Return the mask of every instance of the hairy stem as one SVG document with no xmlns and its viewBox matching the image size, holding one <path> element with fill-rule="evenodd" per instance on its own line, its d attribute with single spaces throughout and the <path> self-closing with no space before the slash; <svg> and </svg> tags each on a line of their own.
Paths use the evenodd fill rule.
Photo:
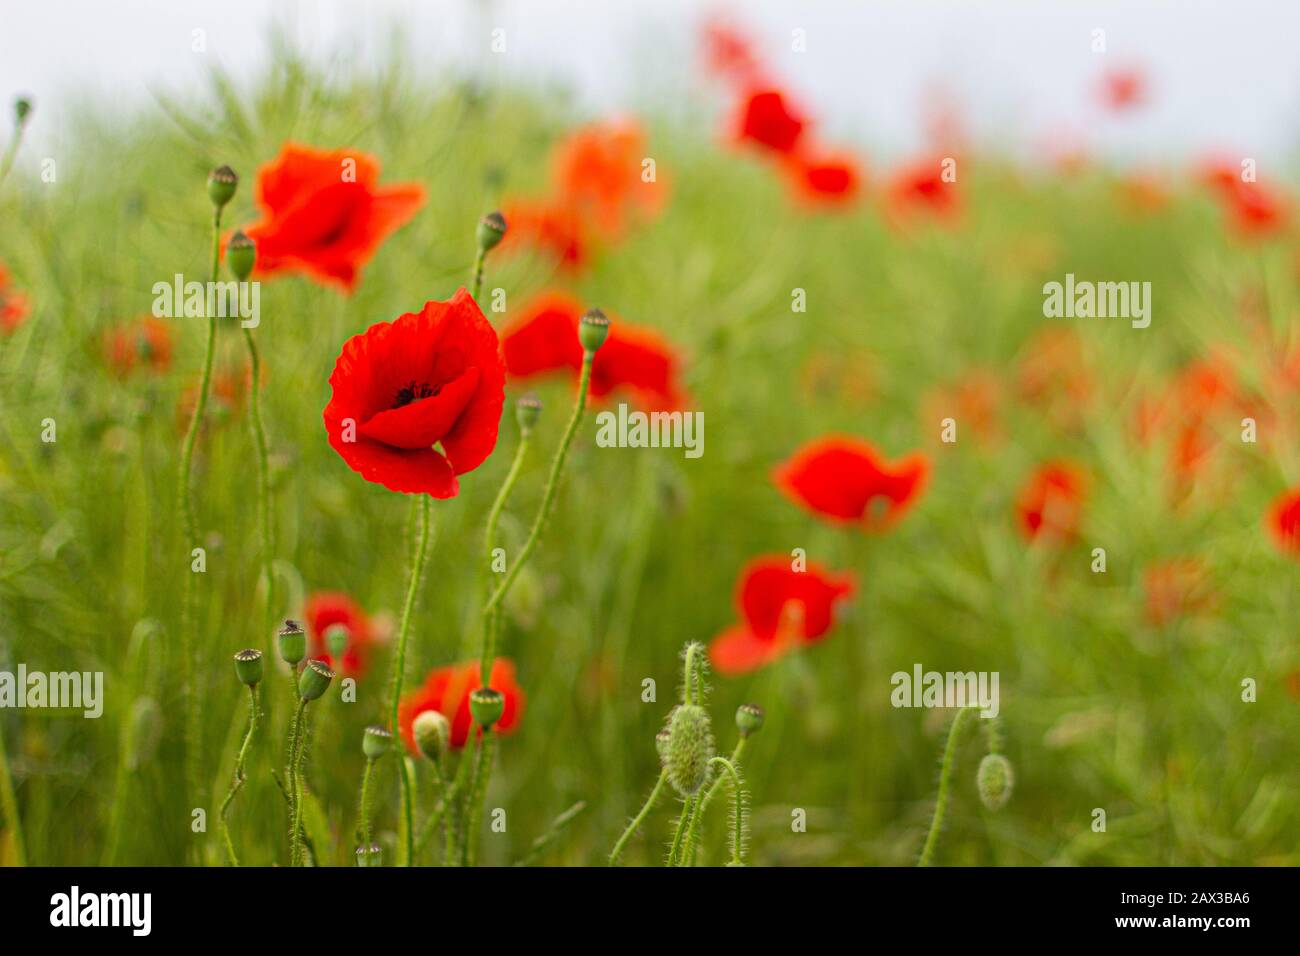
<svg viewBox="0 0 1300 956">
<path fill-rule="evenodd" d="M 249 686 L 250 700 L 249 725 L 236 759 L 232 784 L 220 807 L 220 824 L 230 866 L 238 866 L 239 863 L 229 831 L 228 816 L 230 807 L 246 779 L 244 771 L 247 753 L 259 719 L 257 691 L 255 686 Z"/>
<path fill-rule="evenodd" d="M 270 631 L 276 614 L 275 593 L 275 580 L 273 571 L 274 543 L 270 504 L 269 453 L 261 409 L 260 389 L 262 366 L 260 351 L 250 328 L 242 327 L 250 361 L 251 374 L 250 421 L 258 458 L 258 506 L 261 535 L 262 565 L 266 588 L 265 630 Z"/>
<path fill-rule="evenodd" d="M 464 865 L 472 867 L 476 864 L 480 829 L 488 781 L 495 753 L 497 734 L 489 727 L 481 733 L 474 770 L 473 782 L 468 796 L 467 817 L 463 854 Z"/>
<path fill-rule="evenodd" d="M 960 729 L 971 708 L 960 708 L 955 716 L 951 724 L 942 760 L 936 803 L 930 827 L 917 866 L 927 866 L 931 865 L 936 845 L 942 828 Z"/>
<path fill-rule="evenodd" d="M 530 432 L 523 432 L 516 453 L 506 477 L 489 512 L 485 534 L 485 559 L 487 571 L 491 574 L 492 553 L 495 542 L 497 528 L 501 514 L 518 479 L 530 441 Z M 481 681 L 484 686 L 488 685 L 496 651 L 499 613 L 501 608 L 497 607 L 486 612 L 483 617 L 483 644 L 481 664 Z"/>
<path fill-rule="evenodd" d="M 667 866 L 677 866 L 684 839 L 697 798 L 695 794 L 685 799 L 672 842 L 667 862 Z"/>
<path fill-rule="evenodd" d="M 473 270 L 473 297 L 475 302 L 479 304 L 484 274 L 484 270 L 486 255 L 486 250 L 481 248 L 477 254 Z"/>
<path fill-rule="evenodd" d="M 621 856 L 628 842 L 643 823 L 646 817 L 660 796 L 667 778 L 667 771 L 662 769 L 659 776 L 644 804 L 619 838 L 610 854 L 609 865 L 614 866 Z"/>
<path fill-rule="evenodd" d="M 299 835 L 301 823 L 301 800 L 298 782 L 299 768 L 299 757 L 305 732 L 305 712 L 307 701 L 300 698 L 292 723 L 287 781 L 290 804 L 290 866 L 298 866 L 301 855 L 301 843 Z"/>
<path fill-rule="evenodd" d="M 723 778 L 720 774 L 704 792 L 699 812 L 701 816 L 723 783 Z M 746 743 L 746 737 L 740 737 L 729 759 L 731 765 L 738 765 Z M 696 845 L 692 844 L 689 855 L 685 862 L 688 866 L 693 865 Z"/>
<path fill-rule="evenodd" d="M 434 762 L 433 767 L 435 785 L 440 798 L 437 805 L 426 819 L 415 844 L 415 857 L 417 861 L 422 857 L 434 835 L 438 832 L 439 825 L 445 816 L 447 808 L 452 796 L 439 765 Z"/>
<path fill-rule="evenodd" d="M 360 820 L 359 826 L 361 843 L 364 852 L 368 855 L 372 840 L 371 834 L 370 793 L 370 783 L 375 761 L 372 757 L 367 756 L 363 773 L 359 812 Z"/>
</svg>

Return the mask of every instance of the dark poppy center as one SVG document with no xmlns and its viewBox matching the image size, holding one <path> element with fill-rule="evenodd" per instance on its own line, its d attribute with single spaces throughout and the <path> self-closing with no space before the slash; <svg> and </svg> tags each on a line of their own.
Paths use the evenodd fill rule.
<svg viewBox="0 0 1300 956">
<path fill-rule="evenodd" d="M 394 409 L 403 407 L 417 401 L 436 396 L 440 393 L 442 385 L 434 386 L 427 383 L 418 383 L 412 380 L 398 389 L 393 403 L 390 407 Z"/>
</svg>

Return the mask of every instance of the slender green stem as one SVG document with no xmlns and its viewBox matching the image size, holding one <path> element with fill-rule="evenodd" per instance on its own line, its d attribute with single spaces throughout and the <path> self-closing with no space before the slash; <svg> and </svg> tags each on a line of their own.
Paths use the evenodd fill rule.
<svg viewBox="0 0 1300 956">
<path fill-rule="evenodd" d="M 699 812 L 701 816 L 723 783 L 723 778 L 720 774 L 704 792 Z M 747 737 L 740 737 L 729 759 L 731 765 L 738 765 L 746 744 Z M 693 865 L 696 846 L 692 844 L 690 853 L 684 865 Z"/>
<path fill-rule="evenodd" d="M 486 254 L 486 250 L 481 248 L 477 254 L 473 270 L 473 297 L 476 303 L 480 302 L 481 289 L 484 276 L 484 270 Z"/>
<path fill-rule="evenodd" d="M 390 685 L 391 729 L 395 739 L 400 739 L 400 732 L 398 714 L 404 676 L 406 655 L 415 601 L 420 585 L 427 556 L 431 518 L 431 507 L 429 495 L 418 495 L 411 505 L 418 511 L 419 527 L 415 549 L 412 558 L 411 570 L 399 628 Z M 414 847 L 413 818 L 413 798 L 411 784 L 403 762 L 399 768 L 405 829 L 403 845 L 405 849 L 404 865 L 413 866 Z"/>
<path fill-rule="evenodd" d="M 692 795 L 686 798 L 678 821 L 667 862 L 667 866 L 677 866 L 680 852 L 697 797 Z"/>
<path fill-rule="evenodd" d="M 426 819 L 417 838 L 415 848 L 415 857 L 417 861 L 422 857 L 445 815 L 452 796 L 438 763 L 433 763 L 433 769 L 435 785 L 440 798 L 437 805 Z"/>
<path fill-rule="evenodd" d="M 23 121 L 16 124 L 14 135 L 5 151 L 3 158 L 0 162 L 0 185 L 5 181 L 14 163 L 27 122 Z"/>
<path fill-rule="evenodd" d="M 300 810 L 301 802 L 298 784 L 299 764 L 299 756 L 305 731 L 305 712 L 307 701 L 300 698 L 292 723 L 287 784 L 290 803 L 290 866 L 298 866 L 301 855 L 299 833 L 301 822 Z"/>
<path fill-rule="evenodd" d="M 361 844 L 364 852 L 368 854 L 372 842 L 371 835 L 371 818 L 369 801 L 370 791 L 370 783 L 375 761 L 372 757 L 367 756 L 363 775 L 359 809 L 360 821 L 359 825 Z"/>
<path fill-rule="evenodd" d="M 667 779 L 667 771 L 662 769 L 659 776 L 644 804 L 615 844 L 609 858 L 609 864 L 612 866 L 616 864 L 630 839 L 643 823 L 649 812 L 657 801 Z"/>
<path fill-rule="evenodd" d="M 275 580 L 273 571 L 274 549 L 274 536 L 270 505 L 269 453 L 262 414 L 260 393 L 262 366 L 260 351 L 250 328 L 241 325 L 249 355 L 251 368 L 250 421 L 258 458 L 258 508 L 262 542 L 262 563 L 266 589 L 265 631 L 270 631 L 276 614 L 275 593 Z"/>
<path fill-rule="evenodd" d="M 703 646 L 693 642 L 688 644 L 685 652 L 684 673 L 683 704 L 689 706 L 693 704 L 703 705 L 703 677 L 698 658 L 703 650 Z"/>
<path fill-rule="evenodd" d="M 942 760 L 936 803 L 930 827 L 917 866 L 927 866 L 931 865 L 936 845 L 942 828 L 960 729 L 966 716 L 972 708 L 960 708 L 955 716 L 951 724 Z"/>
<path fill-rule="evenodd" d="M 465 811 L 466 793 L 470 780 L 470 774 L 473 764 L 473 755 L 467 751 L 461 755 L 454 781 L 450 790 L 448 800 L 447 838 L 443 865 L 450 866 L 460 865 L 461 857 L 461 848 L 463 841 L 461 829 Z"/>
<path fill-rule="evenodd" d="M 468 799 L 468 808 L 463 854 L 464 864 L 471 867 L 476 864 L 479 840 L 479 834 L 486 795 L 487 786 L 496 749 L 497 734 L 489 727 L 481 733 L 477 751 L 473 780 Z"/>
<path fill-rule="evenodd" d="M 0 734 L 0 809 L 3 813 L 5 827 L 10 831 L 15 852 L 16 866 L 26 866 L 26 855 L 21 820 L 18 813 L 17 800 L 2 732 Z"/>
<path fill-rule="evenodd" d="M 697 803 L 696 811 L 688 834 L 686 847 L 682 852 L 681 865 L 692 865 L 698 838 L 698 829 L 703 807 L 724 776 L 729 777 L 733 790 L 733 817 L 731 823 L 732 865 L 742 866 L 745 836 L 744 795 L 741 776 L 733 760 L 721 757 L 715 757 L 710 760 L 710 766 L 718 765 L 725 773 L 720 775 L 714 785 Z"/>
<path fill-rule="evenodd" d="M 485 559 L 487 571 L 491 575 L 492 555 L 500 516 L 519 477 L 531 437 L 531 431 L 523 431 L 513 461 L 489 513 L 485 534 Z M 496 607 L 483 614 L 483 643 L 481 663 L 481 683 L 488 687 L 496 651 L 500 609 Z"/>
<path fill-rule="evenodd" d="M 232 784 L 220 808 L 220 824 L 230 866 L 238 866 L 239 863 L 229 831 L 228 816 L 230 807 L 246 779 L 244 769 L 248 750 L 259 720 L 258 700 L 255 686 L 249 686 L 249 725 L 236 758 Z"/>
</svg>

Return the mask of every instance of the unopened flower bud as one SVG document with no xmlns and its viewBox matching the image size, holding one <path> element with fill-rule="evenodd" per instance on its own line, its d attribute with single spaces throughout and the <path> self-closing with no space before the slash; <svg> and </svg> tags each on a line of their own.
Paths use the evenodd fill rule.
<svg viewBox="0 0 1300 956">
<path fill-rule="evenodd" d="M 240 282 L 247 280 L 254 268 L 256 261 L 256 244 L 243 231 L 237 230 L 227 244 L 226 251 L 228 265 L 231 271 Z"/>
<path fill-rule="evenodd" d="M 521 433 L 527 435 L 535 425 L 541 414 L 542 404 L 536 396 L 530 394 L 522 397 L 516 402 L 516 417 Z"/>
<path fill-rule="evenodd" d="M 32 110 L 32 104 L 29 98 L 20 96 L 14 100 L 14 112 L 16 124 L 21 128 L 25 123 Z"/>
<path fill-rule="evenodd" d="M 347 648 L 351 634 L 345 625 L 339 624 L 334 624 L 325 629 L 324 636 L 324 642 L 327 649 L 335 663 L 340 662 Z"/>
<path fill-rule="evenodd" d="M 366 727 L 363 733 L 363 754 L 370 759 L 376 759 L 383 756 L 390 751 L 392 740 L 392 735 L 387 729 L 380 725 L 371 725 Z"/>
<path fill-rule="evenodd" d="M 413 723 L 413 734 L 417 747 L 424 756 L 437 763 L 449 747 L 450 735 L 450 724 L 446 717 L 437 710 L 426 710 L 417 715 Z"/>
<path fill-rule="evenodd" d="M 249 648 L 236 652 L 233 656 L 236 672 L 240 681 L 250 687 L 256 686 L 262 679 L 264 670 L 261 650 Z"/>
<path fill-rule="evenodd" d="M 980 798 L 985 807 L 991 811 L 1000 810 L 1010 799 L 1014 785 L 1014 775 L 1011 763 L 1002 754 L 988 754 L 982 759 L 977 772 L 977 787 Z"/>
<path fill-rule="evenodd" d="M 697 792 L 707 780 L 709 771 L 709 761 L 714 755 L 714 742 L 709 715 L 703 708 L 696 705 L 680 705 L 673 711 L 669 725 L 668 755 L 666 765 L 670 782 L 681 795 L 690 796 Z"/>
<path fill-rule="evenodd" d="M 579 328 L 579 339 L 584 350 L 588 353 L 594 353 L 602 346 L 608 336 L 610 323 L 605 314 L 599 309 L 591 309 L 581 317 Z"/>
<path fill-rule="evenodd" d="M 225 206 L 234 196 L 238 185 L 238 178 L 235 172 L 227 165 L 222 165 L 211 172 L 208 179 L 207 186 L 208 194 L 215 208 L 219 209 Z"/>
<path fill-rule="evenodd" d="M 311 660 L 303 670 L 300 676 L 298 686 L 300 697 L 305 701 L 312 701 L 321 697 L 328 688 L 334 676 L 334 672 L 321 660 Z"/>
<path fill-rule="evenodd" d="M 278 644 L 281 658 L 292 666 L 296 666 L 306 655 L 306 635 L 299 623 L 292 620 L 286 620 L 278 632 Z"/>
<path fill-rule="evenodd" d="M 480 250 L 486 252 L 496 247 L 503 239 L 507 229 L 507 223 L 503 215 L 498 210 L 485 215 L 481 218 L 477 227 L 476 238 Z"/>
<path fill-rule="evenodd" d="M 765 712 L 760 706 L 753 704 L 743 704 L 737 709 L 735 721 L 740 734 L 743 739 L 760 730 L 765 718 Z"/>
<path fill-rule="evenodd" d="M 471 691 L 469 701 L 471 715 L 476 723 L 486 731 L 499 720 L 503 714 L 505 702 L 504 696 L 500 692 L 490 688 L 481 688 Z"/>
<path fill-rule="evenodd" d="M 360 867 L 377 867 L 382 866 L 382 848 L 377 844 L 358 847 L 356 851 L 357 865 Z"/>
<path fill-rule="evenodd" d="M 666 728 L 661 730 L 656 734 L 655 743 L 656 749 L 662 765 L 666 767 L 668 762 L 670 731 Z"/>
</svg>

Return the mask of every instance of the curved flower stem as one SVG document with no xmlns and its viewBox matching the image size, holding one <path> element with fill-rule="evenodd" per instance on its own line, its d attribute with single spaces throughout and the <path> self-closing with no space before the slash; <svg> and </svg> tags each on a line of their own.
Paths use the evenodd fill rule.
<svg viewBox="0 0 1300 956">
<path fill-rule="evenodd" d="M 230 866 L 238 866 L 239 862 L 230 835 L 228 821 L 229 808 L 246 779 L 244 771 L 247 753 L 259 719 L 258 703 L 256 686 L 249 686 L 250 706 L 249 725 L 236 759 L 232 785 L 220 808 L 220 824 Z"/>
<path fill-rule="evenodd" d="M 454 866 L 459 864 L 461 859 L 460 850 L 462 843 L 461 825 L 464 817 L 463 796 L 469 783 L 469 773 L 472 766 L 472 754 L 467 752 L 461 755 L 454 781 L 448 795 L 447 837 L 444 858 L 444 866 Z"/>
<path fill-rule="evenodd" d="M 960 729 L 966 716 L 972 708 L 964 708 L 959 709 L 951 724 L 942 760 L 936 804 L 929 830 L 917 866 L 927 866 L 931 865 L 935 848 L 942 828 L 951 776 Z"/>
<path fill-rule="evenodd" d="M 275 595 L 275 579 L 273 571 L 274 543 L 270 504 L 269 458 L 268 447 L 261 409 L 260 392 L 262 365 L 260 353 L 251 329 L 241 325 L 249 355 L 251 371 L 250 421 L 258 456 L 258 504 L 262 543 L 262 564 L 266 587 L 265 631 L 270 631 L 276 614 Z"/>
<path fill-rule="evenodd" d="M 191 800 L 197 804 L 201 799 L 201 784 L 199 780 L 199 754 L 200 742 L 198 704 L 195 683 L 194 586 L 192 565 L 183 579 L 181 618 L 182 693 L 183 697 L 185 753 L 184 764 L 185 784 Z M 217 325 L 215 314 L 210 314 L 199 390 L 194 409 L 183 444 L 178 480 L 178 494 L 187 549 L 187 562 L 192 562 L 194 549 L 199 546 L 197 524 L 191 493 L 193 455 L 207 406 L 214 361 Z M 214 284 L 219 277 L 221 207 L 214 207 L 212 224 L 211 276 Z"/>
<path fill-rule="evenodd" d="M 373 757 L 367 756 L 363 773 L 359 813 L 360 818 L 359 825 L 361 844 L 367 854 L 372 843 L 371 836 L 371 819 L 369 798 L 370 794 L 370 783 L 375 761 Z"/>
<path fill-rule="evenodd" d="M 723 778 L 720 774 L 704 792 L 697 814 L 701 816 L 722 784 Z M 729 759 L 730 765 L 737 766 L 744 750 L 747 738 L 742 737 L 738 741 Z M 693 865 L 696 848 L 696 842 L 692 840 L 689 852 L 683 864 L 688 866 Z M 723 758 L 713 758 L 719 761 Z"/>
<path fill-rule="evenodd" d="M 496 750 L 497 734 L 490 728 L 481 733 L 476 753 L 473 780 L 468 796 L 467 815 L 463 848 L 463 864 L 471 867 L 476 864 L 483 805 L 486 797 L 487 784 Z"/>
<path fill-rule="evenodd" d="M 684 665 L 684 675 L 683 704 L 689 706 L 693 704 L 702 706 L 704 697 L 703 684 L 703 675 L 701 667 L 696 659 L 702 650 L 702 645 L 693 642 L 687 646 Z"/>
<path fill-rule="evenodd" d="M 302 799 L 299 785 L 300 757 L 306 732 L 306 700 L 300 698 L 292 724 L 289 765 L 287 785 L 290 797 L 291 810 L 290 834 L 290 866 L 299 866 L 301 859 L 301 843 L 300 836 Z"/>
<path fill-rule="evenodd" d="M 473 298 L 476 303 L 479 303 L 484 275 L 484 269 L 487 250 L 480 248 L 477 254 L 473 270 Z"/>
<path fill-rule="evenodd" d="M 2 733 L 0 733 L 0 810 L 3 814 L 5 828 L 12 834 L 12 842 L 15 854 L 16 865 L 21 867 L 26 865 L 26 857 L 21 822 L 18 812 L 17 801 Z"/>
<path fill-rule="evenodd" d="M 719 756 L 710 759 L 710 766 L 719 765 L 730 779 L 733 790 L 733 817 L 731 825 L 732 858 L 731 865 L 743 866 L 743 853 L 745 826 L 744 811 L 744 796 L 741 777 L 733 761 Z M 698 829 L 703 807 L 723 778 L 721 774 L 712 787 L 697 803 L 696 809 L 687 838 L 687 842 L 680 861 L 680 865 L 688 866 L 692 864 L 698 837 Z"/>
<path fill-rule="evenodd" d="M 21 121 L 16 124 L 14 135 L 5 151 L 3 159 L 0 159 L 0 185 L 4 182 L 12 168 L 26 127 L 26 122 Z"/>
<path fill-rule="evenodd" d="M 531 431 L 522 433 L 516 453 L 506 477 L 490 510 L 486 526 L 484 548 L 487 570 L 491 573 L 492 553 L 500 516 L 519 477 L 531 437 Z M 481 680 L 484 686 L 488 686 L 492 665 L 495 657 L 500 607 L 485 612 L 483 623 L 483 646 L 481 662 Z"/>
<path fill-rule="evenodd" d="M 667 779 L 667 771 L 662 769 L 659 777 L 641 809 L 632 820 L 624 832 L 619 838 L 609 856 L 609 865 L 614 866 L 620 857 L 627 843 L 642 824 L 649 812 L 657 801 Z"/>
<path fill-rule="evenodd" d="M 414 604 L 420 585 L 427 556 L 431 519 L 431 507 L 429 495 L 419 495 L 411 504 L 418 512 L 418 530 L 415 550 L 412 557 L 411 571 L 399 627 L 390 686 L 391 714 L 391 729 L 396 739 L 400 739 L 398 713 L 404 675 L 406 653 Z M 413 799 L 411 784 L 403 762 L 399 769 L 403 805 L 405 866 L 413 865 L 414 844 L 413 823 Z"/>
<path fill-rule="evenodd" d="M 678 822 L 666 865 L 671 866 L 677 865 L 684 838 L 697 797 L 691 794 L 685 801 Z"/>
</svg>

